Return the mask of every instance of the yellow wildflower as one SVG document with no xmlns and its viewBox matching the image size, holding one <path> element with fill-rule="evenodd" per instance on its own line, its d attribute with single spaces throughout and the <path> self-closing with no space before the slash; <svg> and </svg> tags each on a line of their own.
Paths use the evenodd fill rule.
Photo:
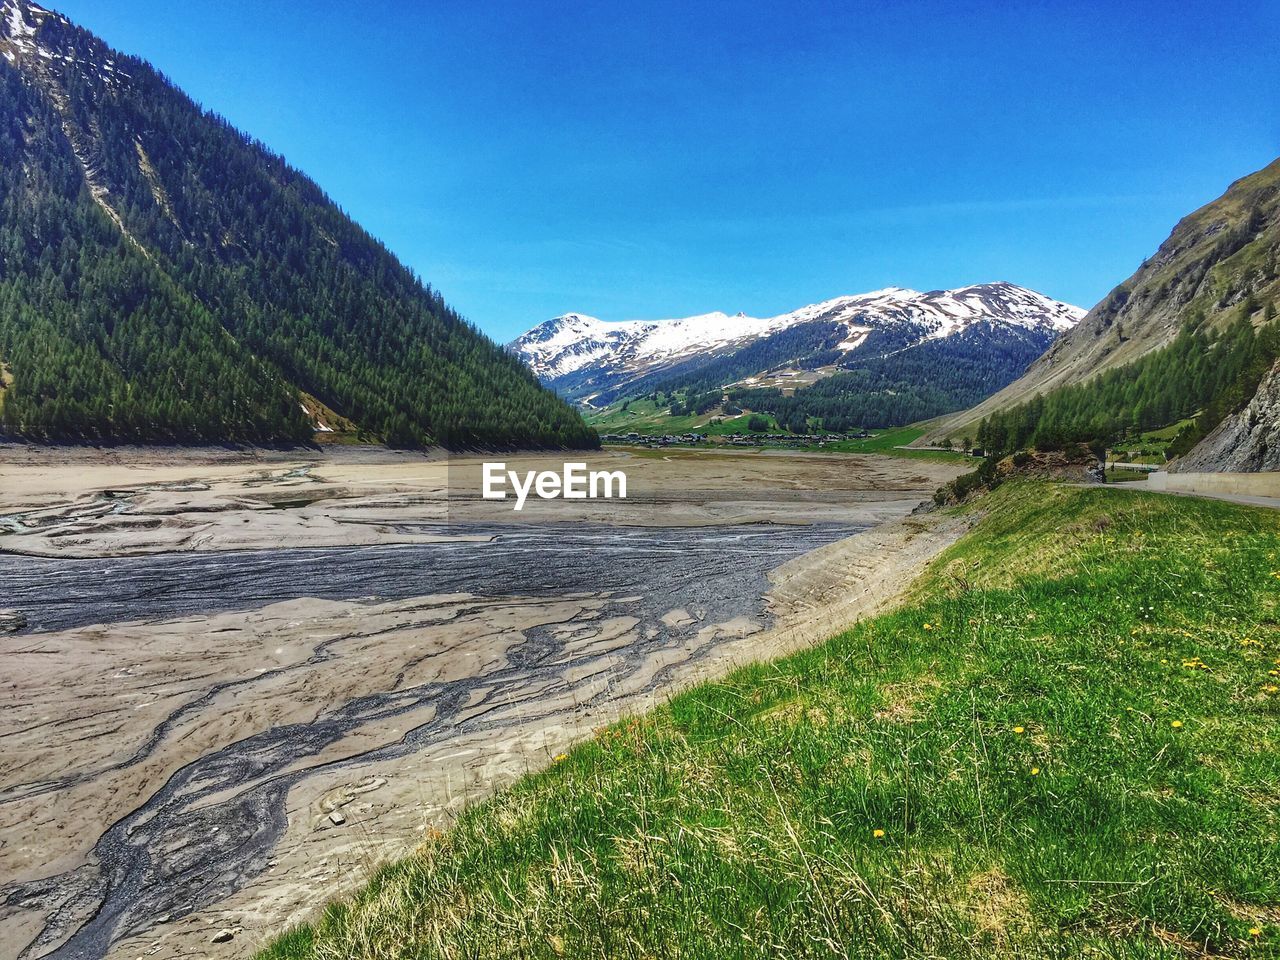
<svg viewBox="0 0 1280 960">
<path fill-rule="evenodd" d="M 1038 776 L 1040 772 L 1040 767 L 1032 767 L 1030 770 L 1030 774 L 1033 776 Z"/>
<path fill-rule="evenodd" d="M 1249 934 L 1254 937 L 1259 937 L 1263 931 L 1258 927 L 1251 927 L 1249 930 Z"/>
<path fill-rule="evenodd" d="M 883 829 L 877 828 L 873 830 L 873 837 L 877 839 L 883 838 L 885 836 L 885 832 Z"/>
<path fill-rule="evenodd" d="M 1012 731 L 1016 734 L 1024 734 L 1024 726 L 1015 726 Z"/>
<path fill-rule="evenodd" d="M 1183 721 L 1179 720 L 1173 720 L 1169 725 L 1174 729 L 1179 729 L 1183 727 Z"/>
<path fill-rule="evenodd" d="M 558 763 L 563 761 L 567 759 L 567 754 L 559 754 L 554 757 L 554 762 Z"/>
</svg>

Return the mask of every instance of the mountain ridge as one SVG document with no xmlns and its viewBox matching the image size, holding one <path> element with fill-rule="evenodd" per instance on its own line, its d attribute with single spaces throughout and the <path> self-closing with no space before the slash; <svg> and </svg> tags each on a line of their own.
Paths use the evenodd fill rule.
<svg viewBox="0 0 1280 960">
<path fill-rule="evenodd" d="M 759 318 L 718 312 L 668 320 L 603 321 L 582 313 L 568 313 L 539 324 L 508 345 L 545 383 L 570 398 L 589 403 L 601 398 L 612 399 L 637 390 L 666 374 L 676 377 L 696 372 L 753 348 L 773 361 L 779 357 L 760 346 L 789 335 L 796 355 L 781 358 L 813 369 L 825 366 L 839 369 L 844 362 L 871 354 L 884 356 L 961 333 L 983 322 L 1042 334 L 1046 343 L 1072 327 L 1085 311 L 1006 281 L 924 292 L 895 287 L 829 299 L 772 317 Z M 756 374 L 776 364 L 766 363 Z"/>
</svg>

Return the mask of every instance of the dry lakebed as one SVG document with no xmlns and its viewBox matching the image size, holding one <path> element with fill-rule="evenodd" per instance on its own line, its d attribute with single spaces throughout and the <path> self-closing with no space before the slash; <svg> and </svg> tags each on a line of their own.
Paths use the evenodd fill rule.
<svg viewBox="0 0 1280 960">
<path fill-rule="evenodd" d="M 441 459 L 356 447 L 323 452 L 50 448 L 0 445 L 0 609 L 16 610 L 26 625 L 0 637 L 0 958 L 239 957 L 361 882 L 376 866 L 413 849 L 423 833 L 622 714 L 641 710 L 691 682 L 818 640 L 884 605 L 961 532 L 958 520 L 910 512 L 962 466 L 885 457 L 806 454 L 608 451 L 574 458 L 628 475 L 628 499 L 531 502 L 521 513 L 478 500 L 481 457 Z M 565 459 L 521 454 L 501 458 L 521 469 L 550 469 Z"/>
</svg>

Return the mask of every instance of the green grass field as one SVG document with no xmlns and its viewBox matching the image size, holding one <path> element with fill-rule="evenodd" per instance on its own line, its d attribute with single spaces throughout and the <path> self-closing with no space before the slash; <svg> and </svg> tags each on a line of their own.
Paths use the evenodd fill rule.
<svg viewBox="0 0 1280 960">
<path fill-rule="evenodd" d="M 746 424 L 752 414 L 747 413 L 734 417 L 708 414 L 685 417 L 672 417 L 650 399 L 632 400 L 624 414 L 617 406 L 604 414 L 589 416 L 587 421 L 601 433 L 621 433 L 634 432 L 646 435 L 677 434 L 688 432 L 701 432 L 713 437 L 748 433 Z M 968 458 L 959 452 L 901 449 L 925 433 L 921 428 L 900 427 L 880 431 L 868 439 L 842 441 L 818 447 L 786 447 L 814 452 L 859 453 L 877 453 L 900 457 L 938 461 L 962 461 Z M 761 413 L 769 422 L 771 432 L 781 432 L 774 417 Z"/>
<path fill-rule="evenodd" d="M 718 412 L 674 417 L 670 415 L 668 406 L 660 406 L 650 399 L 642 398 L 629 401 L 625 412 L 621 410 L 621 404 L 616 404 L 603 411 L 586 415 L 587 422 L 601 433 L 621 433 L 634 432 L 647 435 L 678 434 L 689 432 L 700 432 L 715 436 L 746 432 L 750 413 L 729 417 Z M 771 431 L 779 432 L 775 418 L 768 414 L 758 414 L 769 421 Z"/>
<path fill-rule="evenodd" d="M 332 905 L 314 927 L 292 931 L 263 953 L 264 958 L 758 958 L 1275 957 L 1280 951 L 1280 513 L 1188 498 L 1012 481 L 969 508 L 986 514 L 971 533 L 933 564 L 899 611 L 869 621 L 809 651 L 696 687 L 652 713 L 610 726 L 551 766 L 463 813 L 456 827 L 427 839 L 416 855 L 384 870 L 352 900 Z"/>
<path fill-rule="evenodd" d="M 941 461 L 960 462 L 971 459 L 962 453 L 953 451 L 910 449 L 903 449 L 924 434 L 923 429 L 908 426 L 883 430 L 866 439 L 841 441 L 818 448 L 825 452 L 862 453 L 877 453 L 908 458 Z"/>
</svg>

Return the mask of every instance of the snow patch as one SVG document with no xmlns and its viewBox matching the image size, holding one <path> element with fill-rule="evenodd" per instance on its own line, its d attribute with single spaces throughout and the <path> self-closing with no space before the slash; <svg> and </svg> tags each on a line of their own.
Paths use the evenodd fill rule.
<svg viewBox="0 0 1280 960">
<path fill-rule="evenodd" d="M 107 84 L 117 84 L 123 79 L 128 79 L 129 74 L 119 68 L 116 61 L 102 44 L 95 44 L 94 49 L 97 60 L 78 57 L 75 50 L 51 47 L 42 41 L 40 31 L 51 19 L 64 24 L 71 23 L 65 17 L 23 0 L 0 0 L 0 46 L 8 63 L 17 64 L 20 56 L 26 58 L 37 57 L 49 63 L 59 62 L 83 69 L 85 74 L 94 76 Z"/>
<path fill-rule="evenodd" d="M 15 2 L 10 5 L 7 19 L 10 37 L 14 39 L 34 37 L 38 28 L 27 24 L 23 15 L 21 4 Z M 37 8 L 33 8 L 39 12 L 46 12 Z"/>
<path fill-rule="evenodd" d="M 867 327 L 851 327 L 846 329 L 846 339 L 836 345 L 836 349 L 840 350 L 847 353 L 856 349 L 862 345 L 870 334 L 873 328 Z"/>
</svg>

